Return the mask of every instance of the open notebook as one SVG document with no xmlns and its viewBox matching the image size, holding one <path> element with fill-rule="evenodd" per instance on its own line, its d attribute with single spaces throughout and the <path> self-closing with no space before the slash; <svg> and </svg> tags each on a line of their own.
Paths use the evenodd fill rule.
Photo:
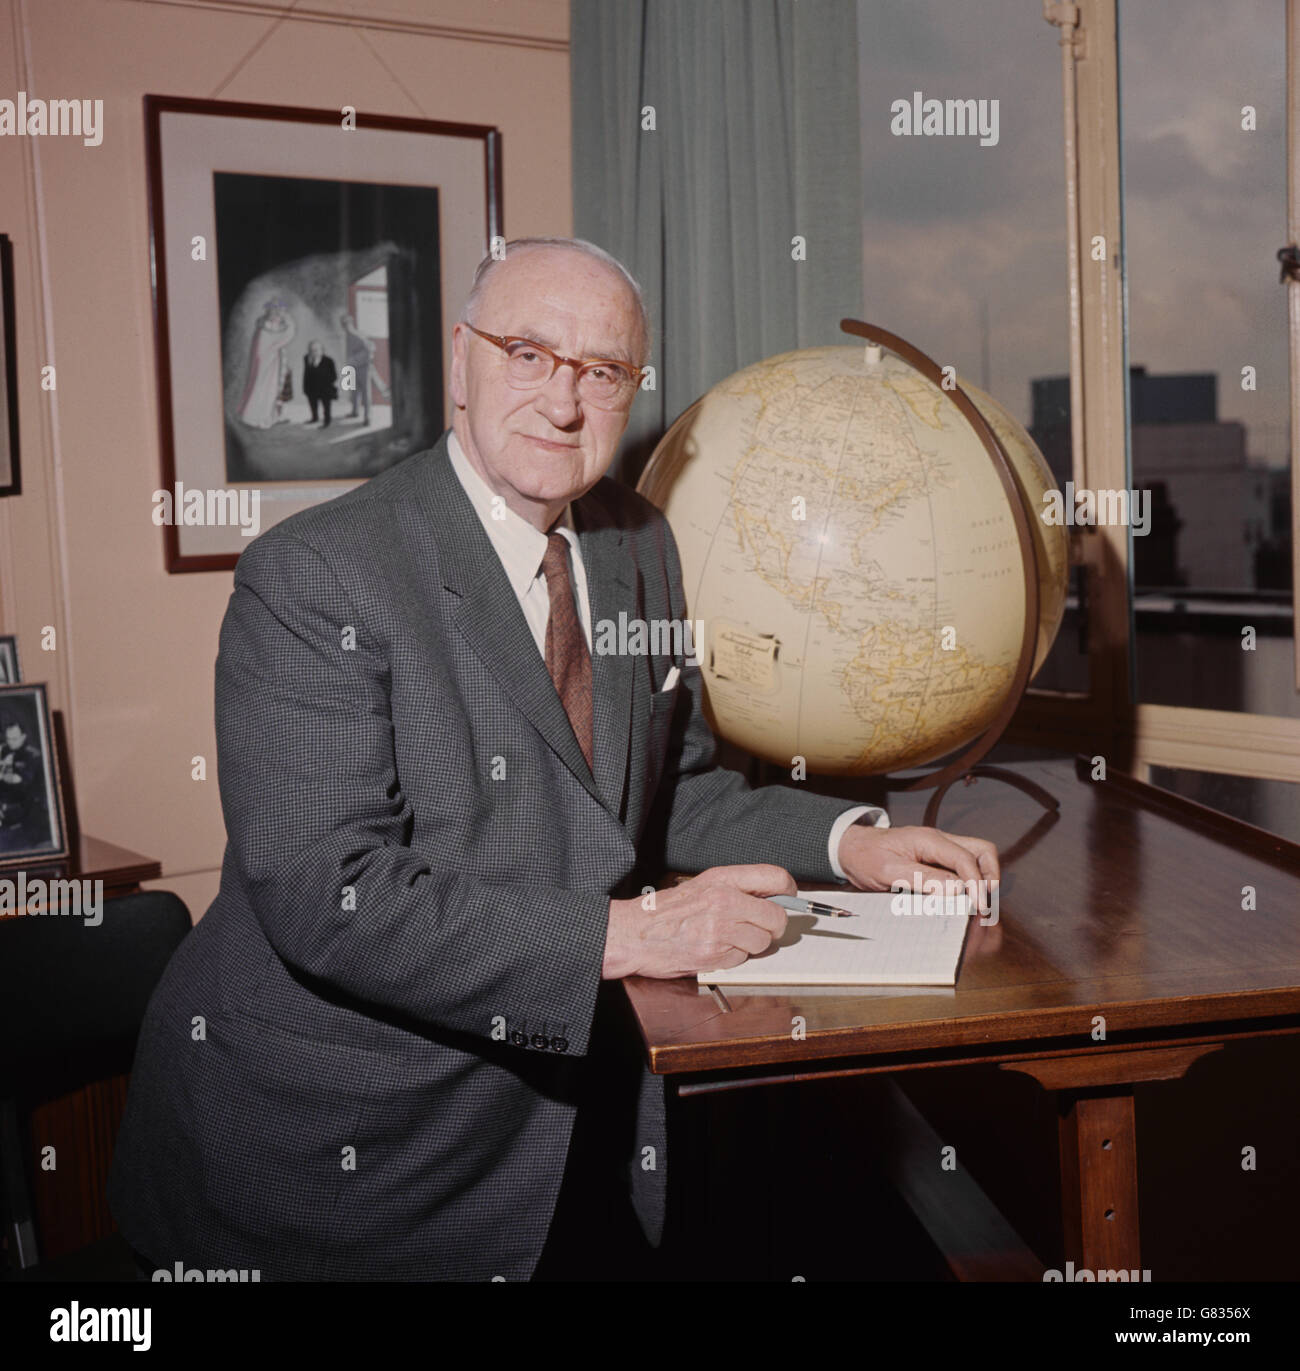
<svg viewBox="0 0 1300 1371">
<path fill-rule="evenodd" d="M 733 968 L 698 973 L 698 982 L 710 985 L 864 985 L 954 985 L 972 910 L 967 896 L 920 895 L 842 891 L 798 892 L 801 897 L 849 910 L 854 917 L 821 917 L 790 912 L 785 936 L 765 952 Z"/>
</svg>

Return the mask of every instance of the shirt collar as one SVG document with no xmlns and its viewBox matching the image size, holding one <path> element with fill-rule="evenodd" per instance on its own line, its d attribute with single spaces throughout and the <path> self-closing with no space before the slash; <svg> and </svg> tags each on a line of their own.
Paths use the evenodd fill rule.
<svg viewBox="0 0 1300 1371">
<path fill-rule="evenodd" d="M 513 511 L 502 501 L 499 507 L 501 517 L 494 517 L 495 494 L 469 462 L 453 429 L 448 436 L 448 448 L 452 467 L 476 512 L 501 562 L 515 595 L 521 600 L 540 572 L 548 541 L 547 536 Z M 575 550 L 578 545 L 570 501 L 552 527 L 563 534 Z"/>
</svg>

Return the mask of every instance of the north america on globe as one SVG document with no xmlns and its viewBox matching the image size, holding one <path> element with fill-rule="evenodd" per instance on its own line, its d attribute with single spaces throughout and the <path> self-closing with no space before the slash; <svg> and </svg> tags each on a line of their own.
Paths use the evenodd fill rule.
<svg viewBox="0 0 1300 1371">
<path fill-rule="evenodd" d="M 1025 595 L 1020 545 L 1008 496 L 976 432 L 945 391 L 888 349 L 830 345 L 773 356 L 722 381 L 681 417 L 655 451 L 639 487 L 668 517 L 681 554 L 689 615 L 706 626 L 701 661 L 710 720 L 721 737 L 769 761 L 822 774 L 876 774 L 914 767 L 954 752 L 988 729 L 1013 682 L 1024 629 Z M 1045 658 L 1064 611 L 1067 565 L 1066 531 L 1031 517 L 1040 605 L 1034 670 Z M 1031 511 L 1054 483 L 1045 462 L 1019 424 L 997 401 L 963 382 L 963 388 L 999 438 Z"/>
</svg>

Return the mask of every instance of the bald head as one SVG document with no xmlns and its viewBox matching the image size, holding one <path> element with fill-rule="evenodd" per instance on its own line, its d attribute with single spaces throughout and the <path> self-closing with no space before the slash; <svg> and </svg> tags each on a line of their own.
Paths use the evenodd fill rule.
<svg viewBox="0 0 1300 1371">
<path fill-rule="evenodd" d="M 553 237 L 531 237 L 513 240 L 505 245 L 505 255 L 502 259 L 489 254 L 480 261 L 461 317 L 476 326 L 486 329 L 484 299 L 492 280 L 522 258 L 539 253 L 575 254 L 604 269 L 622 282 L 629 294 L 637 324 L 636 343 L 632 353 L 624 359 L 639 367 L 647 361 L 651 342 L 650 324 L 639 283 L 615 257 L 596 245 L 581 239 Z"/>
</svg>

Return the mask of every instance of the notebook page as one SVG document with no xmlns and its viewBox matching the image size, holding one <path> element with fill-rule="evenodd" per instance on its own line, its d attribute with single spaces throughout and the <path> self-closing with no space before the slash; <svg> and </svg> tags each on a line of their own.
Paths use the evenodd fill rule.
<svg viewBox="0 0 1300 1371">
<path fill-rule="evenodd" d="M 698 973 L 698 983 L 713 985 L 954 985 L 972 909 L 965 894 L 952 896 L 841 891 L 798 892 L 800 896 L 851 911 L 852 918 L 835 918 L 790 912 L 785 935 L 766 952 L 733 968 Z"/>
</svg>

